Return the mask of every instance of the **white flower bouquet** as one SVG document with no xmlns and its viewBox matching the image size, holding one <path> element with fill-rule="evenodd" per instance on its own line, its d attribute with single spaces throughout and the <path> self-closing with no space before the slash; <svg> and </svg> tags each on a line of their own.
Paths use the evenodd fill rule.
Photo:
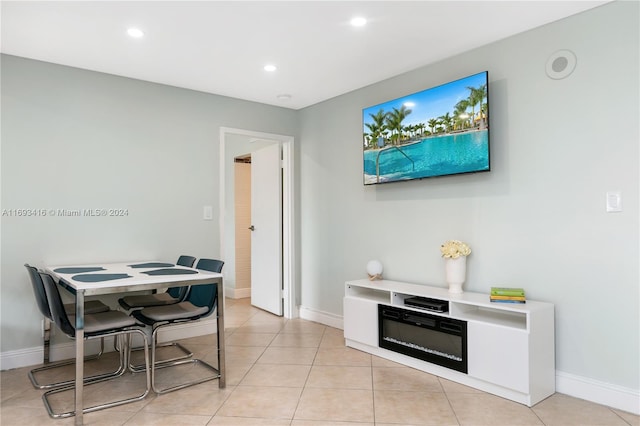
<svg viewBox="0 0 640 426">
<path fill-rule="evenodd" d="M 471 253 L 471 249 L 466 243 L 456 240 L 450 240 L 442 244 L 440 248 L 442 255 L 442 257 L 447 258 L 457 259 L 461 256 L 467 256 Z"/>
</svg>

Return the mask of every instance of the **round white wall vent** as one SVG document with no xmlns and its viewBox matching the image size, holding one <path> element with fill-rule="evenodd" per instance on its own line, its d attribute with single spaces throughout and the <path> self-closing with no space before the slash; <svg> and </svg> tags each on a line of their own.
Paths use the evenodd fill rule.
<svg viewBox="0 0 640 426">
<path fill-rule="evenodd" d="M 548 59 L 546 63 L 546 74 L 553 79 L 563 79 L 570 75 L 575 69 L 577 61 L 575 54 L 568 50 L 559 50 L 552 54 Z"/>
</svg>

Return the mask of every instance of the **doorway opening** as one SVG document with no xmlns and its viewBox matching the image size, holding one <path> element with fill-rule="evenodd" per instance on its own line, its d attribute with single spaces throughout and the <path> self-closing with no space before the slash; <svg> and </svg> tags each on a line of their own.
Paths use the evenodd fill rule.
<svg viewBox="0 0 640 426">
<path fill-rule="evenodd" d="M 229 269 L 225 268 L 225 294 L 235 298 L 249 297 L 253 289 L 249 290 L 238 280 L 243 278 L 236 274 L 236 236 L 235 178 L 236 158 L 240 161 L 250 161 L 245 158 L 259 158 L 256 152 L 266 146 L 276 145 L 279 149 L 278 160 L 278 173 L 280 181 L 281 200 L 278 209 L 281 221 L 279 229 L 279 248 L 277 252 L 278 257 L 267 263 L 271 265 L 277 264 L 280 275 L 278 289 L 269 291 L 269 297 L 273 296 L 273 291 L 278 291 L 277 297 L 282 308 L 281 315 L 287 318 L 295 318 L 299 316 L 296 301 L 293 279 L 295 275 L 293 206 L 294 202 L 293 179 L 294 140 L 291 136 L 272 134 L 247 130 L 222 127 L 220 131 L 220 217 L 221 255 Z M 257 234 L 264 226 L 254 228 Z M 259 201 L 257 206 L 263 206 L 265 202 Z M 257 193 L 265 193 L 264 189 L 260 189 Z M 272 200 L 273 196 L 266 199 Z"/>
<path fill-rule="evenodd" d="M 235 282 L 234 297 L 239 298 L 250 297 L 251 285 L 251 229 L 252 225 L 251 216 L 251 199 L 252 195 L 251 180 L 251 154 L 244 154 L 234 158 L 234 183 L 233 187 L 234 195 L 234 237 L 235 247 L 234 251 L 235 257 Z"/>
</svg>

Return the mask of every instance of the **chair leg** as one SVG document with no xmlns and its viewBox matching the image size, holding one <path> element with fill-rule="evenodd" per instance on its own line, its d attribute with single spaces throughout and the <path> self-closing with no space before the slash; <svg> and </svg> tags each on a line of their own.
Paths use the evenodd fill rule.
<svg viewBox="0 0 640 426">
<path fill-rule="evenodd" d="M 45 318 L 43 324 L 43 336 L 44 342 L 43 340 L 44 358 L 44 364 L 49 364 L 50 360 L 50 341 L 51 325 L 51 321 L 47 318 Z"/>
<path fill-rule="evenodd" d="M 52 363 L 48 363 L 49 357 L 49 335 L 46 327 L 46 323 L 49 320 L 45 320 L 45 345 L 44 349 L 45 353 L 45 366 L 34 368 L 27 374 L 33 386 L 38 389 L 50 389 L 72 385 L 75 380 L 71 380 L 49 383 L 39 383 L 36 377 L 38 373 L 64 366 L 75 364 L 75 360 L 71 359 Z M 122 364 L 113 372 L 87 377 L 84 379 L 85 383 L 104 380 L 106 378 L 111 378 L 112 374 L 116 377 L 123 374 L 126 364 Z M 86 356 L 85 361 L 98 359 L 104 352 L 104 338 L 101 338 L 100 350 L 97 354 Z"/>
<path fill-rule="evenodd" d="M 208 381 L 216 379 L 220 377 L 220 373 L 218 369 L 199 359 L 187 359 L 170 363 L 156 363 L 155 359 L 156 355 L 156 349 L 157 333 L 162 326 L 171 324 L 164 324 L 154 328 L 151 340 L 152 344 L 151 349 L 151 386 L 154 392 L 158 394 L 162 394 L 181 389 Z M 185 364 L 200 364 L 215 373 L 211 376 L 207 376 L 188 382 L 179 385 L 173 386 L 163 389 L 158 388 L 155 383 L 155 377 L 156 369 L 171 367 Z"/>
<path fill-rule="evenodd" d="M 146 380 L 146 384 L 145 391 L 141 394 L 133 397 L 97 405 L 91 407 L 83 408 L 83 413 L 88 413 L 125 404 L 138 401 L 143 399 L 147 396 L 151 389 L 151 383 L 148 341 L 145 333 L 140 330 L 137 329 L 124 332 L 115 333 L 112 335 L 123 335 L 124 341 L 120 355 L 123 368 L 123 372 L 126 371 L 126 365 L 128 362 L 128 355 L 130 344 L 131 335 L 134 333 L 140 333 L 143 337 L 145 345 L 145 362 L 147 367 L 145 372 Z M 71 411 L 62 413 L 55 413 L 48 399 L 51 395 L 62 392 L 73 390 L 75 386 L 71 385 L 66 387 L 49 390 L 42 395 L 43 402 L 50 417 L 55 418 L 67 418 L 75 415 L 75 411 Z M 87 383 L 88 386 L 97 383 L 97 381 Z"/>
<path fill-rule="evenodd" d="M 189 349 L 182 345 L 176 342 L 168 342 L 161 344 L 157 344 L 156 340 L 156 347 L 175 347 L 180 350 L 184 354 L 181 356 L 175 356 L 175 357 L 156 362 L 157 365 L 171 365 L 175 362 L 191 358 L 194 354 Z M 144 364 L 135 364 L 129 363 L 129 370 L 132 372 L 140 372 L 144 371 Z M 137 352 L 143 350 L 143 347 L 139 347 L 135 348 L 131 348 L 130 352 Z M 114 350 L 119 351 L 119 349 L 114 341 Z M 130 310 L 129 314 L 134 310 Z"/>
<path fill-rule="evenodd" d="M 179 343 L 175 342 L 168 342 L 160 344 L 157 343 L 157 334 L 154 339 L 152 336 L 156 348 L 161 347 L 175 347 L 184 353 L 184 355 L 158 361 L 154 362 L 157 367 L 163 366 L 169 366 L 175 363 L 183 360 L 192 358 L 194 354 L 190 350 Z M 139 372 L 144 371 L 144 364 L 135 364 L 129 363 L 129 367 L 130 371 L 135 372 Z M 135 352 L 139 351 L 143 349 L 141 346 L 137 348 L 131 349 L 131 352 Z"/>
</svg>

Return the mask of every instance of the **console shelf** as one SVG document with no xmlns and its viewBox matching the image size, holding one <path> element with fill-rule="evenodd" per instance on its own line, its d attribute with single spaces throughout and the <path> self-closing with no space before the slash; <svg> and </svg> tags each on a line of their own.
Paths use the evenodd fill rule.
<svg viewBox="0 0 640 426">
<path fill-rule="evenodd" d="M 346 345 L 414 368 L 531 406 L 555 393 L 554 308 L 554 304 L 527 300 L 526 304 L 503 304 L 490 302 L 488 294 L 473 293 L 449 294 L 447 289 L 386 280 L 373 281 L 365 280 L 346 281 L 344 303 L 344 333 Z M 468 370 L 466 374 L 379 347 L 378 342 L 378 304 L 393 306 L 467 322 L 467 350 Z M 449 309 L 445 312 L 437 312 L 404 304 L 405 300 L 413 297 L 421 297 L 443 302 Z"/>
</svg>

